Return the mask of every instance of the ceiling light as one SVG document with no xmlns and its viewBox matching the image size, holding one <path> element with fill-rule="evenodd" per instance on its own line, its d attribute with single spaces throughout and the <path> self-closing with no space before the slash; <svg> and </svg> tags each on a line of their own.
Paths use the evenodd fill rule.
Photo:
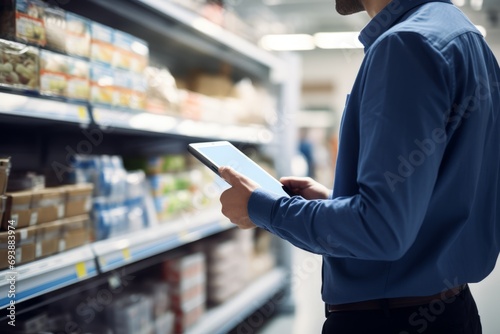
<svg viewBox="0 0 500 334">
<path fill-rule="evenodd" d="M 470 6 L 475 10 L 480 11 L 482 9 L 483 1 L 484 0 L 470 0 Z"/>
<path fill-rule="evenodd" d="M 283 34 L 279 35 L 266 35 L 262 37 L 259 43 L 261 47 L 267 50 L 278 51 L 296 51 L 311 50 L 315 48 L 314 42 L 314 38 L 310 35 L 306 34 Z"/>
<path fill-rule="evenodd" d="M 464 0 L 454 0 L 452 1 L 456 6 L 461 7 L 463 7 L 464 6 L 466 1 Z"/>
<path fill-rule="evenodd" d="M 316 46 L 323 49 L 344 49 L 363 48 L 362 43 L 358 40 L 359 32 L 322 32 L 314 34 L 314 38 Z"/>
</svg>

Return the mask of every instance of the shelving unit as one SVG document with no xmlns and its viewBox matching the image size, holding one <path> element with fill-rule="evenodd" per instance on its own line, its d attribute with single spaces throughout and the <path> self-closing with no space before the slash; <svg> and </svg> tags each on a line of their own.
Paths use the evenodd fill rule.
<svg viewBox="0 0 500 334">
<path fill-rule="evenodd" d="M 90 129 L 102 130 L 105 134 L 104 142 L 92 148 L 94 154 L 119 154 L 125 151 L 146 152 L 179 152 L 185 150 L 185 144 L 190 141 L 224 140 L 257 147 L 262 146 L 280 152 L 279 175 L 291 172 L 280 167 L 288 165 L 295 146 L 284 127 L 278 130 L 258 125 L 232 125 L 187 119 L 171 116 L 93 106 L 87 103 L 50 98 L 32 93 L 0 89 L 0 140 L 7 142 L 6 148 L 17 154 L 21 167 L 25 168 L 35 161 L 38 167 L 49 164 L 53 161 L 64 163 L 68 158 L 67 147 L 76 148 L 85 138 L 80 132 Z M 278 118 L 296 109 L 295 101 L 282 101 L 291 94 L 298 93 L 297 76 L 290 77 L 287 67 L 297 65 L 265 51 L 188 10 L 166 1 L 144 0 L 84 0 L 64 2 L 62 8 L 132 34 L 149 42 L 152 61 L 157 61 L 175 71 L 184 72 L 201 64 L 206 70 L 216 70 L 223 64 L 230 64 L 233 69 L 231 74 L 234 81 L 246 77 L 256 80 L 279 97 Z M 16 276 L 16 303 L 29 301 L 63 288 L 80 285 L 121 268 L 136 264 L 193 242 L 235 227 L 221 216 L 219 208 L 194 212 L 134 234 L 96 242 L 15 268 Z M 221 306 L 211 309 L 188 333 L 222 333 L 234 327 L 247 316 L 257 310 L 278 292 L 287 288 L 287 259 L 278 261 L 280 265 L 250 284 L 246 289 Z M 8 291 L 10 270 L 0 271 L 0 311 L 9 305 Z M 122 142 L 130 143 L 124 148 Z"/>
<path fill-rule="evenodd" d="M 88 279 L 97 275 L 98 271 L 96 266 L 94 253 L 89 245 L 85 246 L 17 267 L 12 271 L 8 269 L 0 272 L 0 309 L 5 309 L 13 299 L 17 304 L 18 303 Z M 15 298 L 8 298 L 9 291 L 15 291 Z M 10 279 L 15 276 L 13 280 L 15 288 L 11 289 Z"/>
<path fill-rule="evenodd" d="M 90 244 L 85 246 L 17 267 L 13 270 L 6 270 L 0 271 L 0 297 L 0 310 L 8 306 L 11 299 L 7 297 L 10 288 L 9 277 L 15 276 L 16 303 L 24 301 L 75 283 L 81 282 L 95 276 L 162 253 L 233 227 L 227 220 L 222 219 L 216 210 L 212 209 L 182 217 L 162 225 L 145 230 L 138 234 L 125 235 L 118 238 L 108 239 Z"/>
<path fill-rule="evenodd" d="M 275 268 L 251 284 L 243 291 L 222 305 L 209 310 L 203 317 L 197 325 L 188 330 L 186 334 L 203 334 L 207 333 L 222 334 L 226 333 L 240 324 L 247 317 L 271 300 L 273 296 L 284 288 L 287 277 L 287 272 L 282 268 Z M 278 305 L 272 305 L 271 308 L 275 309 Z"/>
</svg>

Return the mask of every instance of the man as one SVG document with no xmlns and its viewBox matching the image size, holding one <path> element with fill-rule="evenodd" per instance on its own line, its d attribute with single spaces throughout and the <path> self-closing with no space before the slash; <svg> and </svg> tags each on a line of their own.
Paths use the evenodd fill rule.
<svg viewBox="0 0 500 334">
<path fill-rule="evenodd" d="M 280 180 L 297 195 L 290 198 L 280 197 L 268 192 L 230 168 L 220 167 L 220 174 L 233 186 L 221 195 L 222 211 L 232 222 L 243 228 L 261 227 L 305 250 L 323 255 L 323 278 L 322 297 L 326 305 L 327 318 L 322 333 L 481 333 L 481 326 L 475 303 L 466 284 L 481 281 L 493 270 L 500 248 L 500 68 L 483 38 L 470 21 L 448 0 L 337 0 L 337 11 L 344 15 L 365 9 L 372 19 L 359 36 L 365 47 L 365 57 L 345 108 L 340 135 L 340 144 L 333 195 L 327 188 L 308 178 L 285 177 Z"/>
</svg>

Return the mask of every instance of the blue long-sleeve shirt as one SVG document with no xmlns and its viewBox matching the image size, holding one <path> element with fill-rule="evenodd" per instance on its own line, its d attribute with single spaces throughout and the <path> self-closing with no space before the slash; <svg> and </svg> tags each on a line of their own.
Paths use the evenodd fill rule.
<svg viewBox="0 0 500 334">
<path fill-rule="evenodd" d="M 306 200 L 298 196 L 281 198 L 259 188 L 252 193 L 248 205 L 248 212 L 254 223 L 303 249 L 323 255 L 323 301 L 334 304 L 389 297 L 431 295 L 460 284 L 481 281 L 494 267 L 500 248 L 500 68 L 481 35 L 467 18 L 447 0 L 394 0 L 371 20 L 359 36 L 365 47 L 365 57 L 345 107 L 340 134 L 340 143 L 333 195 L 329 200 Z"/>
</svg>

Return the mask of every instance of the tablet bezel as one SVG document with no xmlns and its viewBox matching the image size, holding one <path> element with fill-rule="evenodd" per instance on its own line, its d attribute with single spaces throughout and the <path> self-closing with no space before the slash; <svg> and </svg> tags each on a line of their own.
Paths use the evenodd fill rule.
<svg viewBox="0 0 500 334">
<path fill-rule="evenodd" d="M 219 166 L 207 156 L 202 152 L 199 149 L 206 147 L 212 147 L 223 146 L 230 147 L 234 149 L 235 153 L 239 154 L 243 157 L 248 160 L 249 163 L 259 169 L 265 173 L 271 178 L 275 180 L 279 184 L 280 184 L 285 193 L 289 196 L 293 196 L 290 190 L 283 185 L 275 178 L 271 175 L 255 162 L 251 159 L 235 146 L 231 143 L 227 141 L 216 141 L 212 142 L 206 142 L 190 143 L 188 146 L 188 151 L 201 162 L 220 177 L 219 170 L 218 172 Z"/>
</svg>

